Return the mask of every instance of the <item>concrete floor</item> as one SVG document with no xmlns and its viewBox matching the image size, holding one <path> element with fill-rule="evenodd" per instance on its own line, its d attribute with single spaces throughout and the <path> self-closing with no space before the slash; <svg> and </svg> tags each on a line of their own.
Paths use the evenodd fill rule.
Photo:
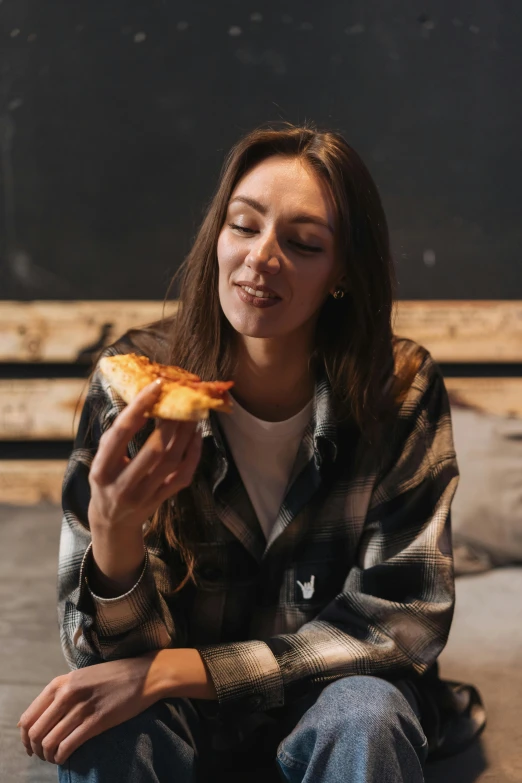
<svg viewBox="0 0 522 783">
<path fill-rule="evenodd" d="M 61 508 L 43 503 L 36 507 L 0 506 L 0 555 L 2 562 L 0 573 L 0 638 L 3 652 L 0 680 L 0 783 L 53 783 L 57 780 L 56 767 L 35 757 L 28 758 L 20 741 L 16 723 L 21 714 L 52 678 L 67 671 L 60 649 L 55 604 L 55 590 Z M 481 739 L 459 756 L 427 767 L 426 783 L 513 783 L 522 781 L 522 603 L 522 568 L 508 568 L 457 580 L 457 609 L 449 642 L 440 659 L 443 677 L 472 682 L 481 690 L 488 712 L 488 725 Z"/>
</svg>

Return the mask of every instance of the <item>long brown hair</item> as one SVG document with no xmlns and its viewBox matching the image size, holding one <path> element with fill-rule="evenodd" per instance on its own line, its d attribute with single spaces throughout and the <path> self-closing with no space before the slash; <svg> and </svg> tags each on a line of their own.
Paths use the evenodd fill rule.
<svg viewBox="0 0 522 783">
<path fill-rule="evenodd" d="M 226 215 L 229 200 L 239 180 L 257 164 L 274 155 L 299 158 L 328 184 L 337 209 L 336 222 L 337 251 L 343 260 L 348 283 L 344 298 L 336 300 L 329 296 L 318 318 L 312 362 L 325 368 L 332 390 L 338 421 L 354 420 L 368 446 L 378 452 L 386 422 L 401 403 L 421 363 L 422 353 L 414 342 L 406 346 L 394 337 L 392 325 L 397 284 L 390 246 L 387 221 L 376 185 L 361 158 L 339 133 L 328 130 L 318 130 L 310 123 L 302 127 L 283 122 L 280 127 L 262 126 L 245 135 L 232 147 L 224 162 L 218 184 L 188 255 L 169 285 L 165 298 L 165 307 L 173 284 L 179 283 L 179 304 L 176 314 L 126 334 L 152 360 L 184 367 L 206 380 L 234 378 L 235 364 L 233 331 L 221 308 L 218 293 L 217 243 Z M 180 502 L 166 501 L 153 515 L 146 535 L 164 535 L 170 546 L 178 551 L 187 566 L 187 575 L 183 582 L 192 577 L 195 565 L 191 545 L 198 533 L 193 520 L 185 527 Z"/>
</svg>

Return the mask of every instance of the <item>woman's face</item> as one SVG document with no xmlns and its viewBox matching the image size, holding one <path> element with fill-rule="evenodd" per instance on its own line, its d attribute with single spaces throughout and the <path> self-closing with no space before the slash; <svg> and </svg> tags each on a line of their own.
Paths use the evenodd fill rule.
<svg viewBox="0 0 522 783">
<path fill-rule="evenodd" d="M 340 264 L 336 261 L 334 229 L 335 207 L 327 185 L 307 166 L 295 158 L 273 156 L 261 162 L 239 181 L 229 202 L 226 219 L 218 238 L 219 290 L 220 303 L 226 317 L 237 332 L 246 336 L 264 338 L 277 337 L 301 331 L 304 339 L 310 339 L 320 310 L 329 293 L 342 281 Z"/>
</svg>

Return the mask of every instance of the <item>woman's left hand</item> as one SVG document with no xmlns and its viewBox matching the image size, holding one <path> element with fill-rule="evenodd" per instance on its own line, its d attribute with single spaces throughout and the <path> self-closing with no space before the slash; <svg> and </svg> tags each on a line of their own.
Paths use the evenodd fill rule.
<svg viewBox="0 0 522 783">
<path fill-rule="evenodd" d="M 20 718 L 21 739 L 29 755 L 36 753 L 42 760 L 62 765 L 75 750 L 90 738 L 134 717 L 162 698 L 162 679 L 159 667 L 153 665 L 158 650 L 138 657 L 107 662 L 75 670 L 53 679 L 35 699 Z"/>
</svg>

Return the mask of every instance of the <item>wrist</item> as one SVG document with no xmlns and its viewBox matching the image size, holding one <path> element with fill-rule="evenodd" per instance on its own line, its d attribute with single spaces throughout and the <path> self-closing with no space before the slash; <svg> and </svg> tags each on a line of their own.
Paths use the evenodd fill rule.
<svg viewBox="0 0 522 783">
<path fill-rule="evenodd" d="M 151 663 L 149 672 L 151 687 L 159 699 L 182 697 L 212 700 L 217 698 L 216 692 L 211 676 L 198 651 L 190 648 L 169 648 L 145 654 L 150 657 Z"/>
<path fill-rule="evenodd" d="M 145 661 L 147 665 L 146 682 L 144 689 L 148 694 L 152 694 L 155 701 L 175 697 L 174 689 L 174 685 L 171 674 L 171 668 L 165 655 L 166 650 L 154 650 L 141 655 L 139 658 Z"/>
<path fill-rule="evenodd" d="M 95 526 L 91 528 L 92 550 L 92 565 L 90 574 L 94 582 L 100 584 L 103 588 L 120 595 L 131 589 L 139 579 L 146 561 L 146 549 L 142 531 L 118 530 L 111 529 L 106 526 Z"/>
</svg>

